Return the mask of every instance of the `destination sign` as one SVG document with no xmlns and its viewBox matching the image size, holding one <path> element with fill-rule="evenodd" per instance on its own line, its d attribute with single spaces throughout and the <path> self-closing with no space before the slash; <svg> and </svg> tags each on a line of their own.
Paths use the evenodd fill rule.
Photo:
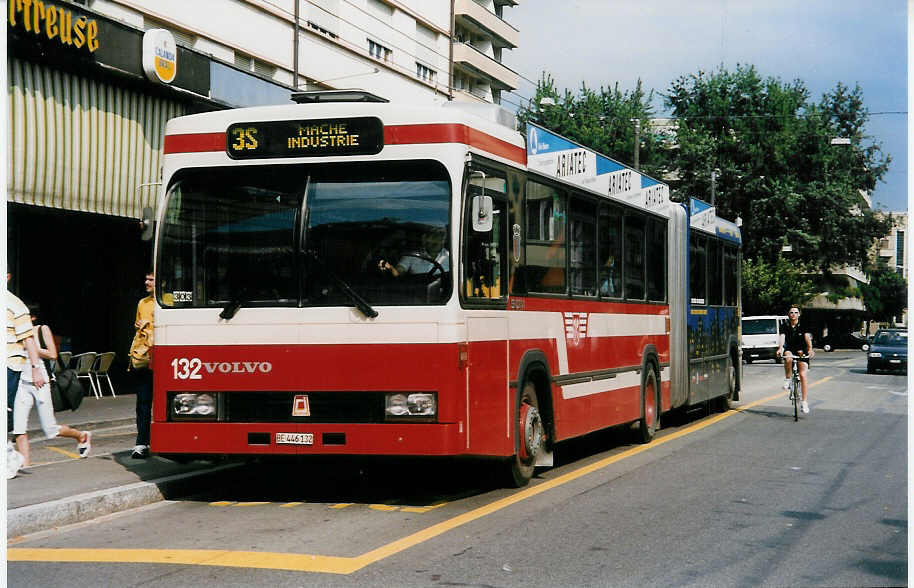
<svg viewBox="0 0 914 588">
<path fill-rule="evenodd" d="M 229 156 L 236 159 L 276 158 L 283 157 L 308 157 L 342 155 L 369 155 L 379 153 L 383 147 L 383 125 L 379 119 L 374 117 L 255 122 L 233 124 L 228 128 L 226 149 Z"/>
</svg>

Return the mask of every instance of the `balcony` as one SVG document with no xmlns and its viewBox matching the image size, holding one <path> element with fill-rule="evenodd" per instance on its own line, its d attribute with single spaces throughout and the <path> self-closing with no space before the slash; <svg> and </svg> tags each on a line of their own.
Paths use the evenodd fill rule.
<svg viewBox="0 0 914 588">
<path fill-rule="evenodd" d="M 504 90 L 512 90 L 517 88 L 519 84 L 519 78 L 518 74 L 468 44 L 457 42 L 453 43 L 453 56 L 455 64 L 466 69 L 475 75 L 487 78 L 493 87 Z"/>
<path fill-rule="evenodd" d="M 478 3 L 473 0 L 455 0 L 455 17 L 459 23 L 468 28 L 477 30 L 482 35 L 492 37 L 492 44 L 497 47 L 517 48 L 520 32 Z"/>
</svg>

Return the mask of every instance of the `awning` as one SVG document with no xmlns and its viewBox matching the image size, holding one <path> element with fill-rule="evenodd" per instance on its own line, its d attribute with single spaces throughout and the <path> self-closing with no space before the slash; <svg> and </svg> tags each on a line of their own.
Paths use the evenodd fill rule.
<svg viewBox="0 0 914 588">
<path fill-rule="evenodd" d="M 185 106 L 179 102 L 156 96 L 147 96 L 102 80 L 86 78 L 43 65 L 9 57 L 7 70 L 9 111 L 8 148 L 8 202 L 128 217 L 141 218 L 144 206 L 155 206 L 156 190 L 136 186 L 160 180 L 162 141 L 167 120 L 185 114 Z"/>
</svg>

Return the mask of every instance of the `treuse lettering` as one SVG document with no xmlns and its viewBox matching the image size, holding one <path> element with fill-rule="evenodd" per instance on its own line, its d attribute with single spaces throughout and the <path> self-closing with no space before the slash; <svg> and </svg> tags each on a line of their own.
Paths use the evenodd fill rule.
<svg viewBox="0 0 914 588">
<path fill-rule="evenodd" d="M 37 36 L 42 36 L 50 40 L 57 40 L 60 44 L 74 47 L 78 49 L 85 47 L 91 54 L 99 48 L 98 27 L 97 21 L 83 16 L 75 16 L 71 10 L 38 0 L 8 0 L 8 23 L 10 27 L 22 29 Z"/>
</svg>

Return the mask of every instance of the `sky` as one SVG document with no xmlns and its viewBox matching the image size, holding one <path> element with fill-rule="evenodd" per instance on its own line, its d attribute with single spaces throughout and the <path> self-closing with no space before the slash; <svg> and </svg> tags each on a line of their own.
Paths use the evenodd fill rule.
<svg viewBox="0 0 914 588">
<path fill-rule="evenodd" d="M 520 31 L 519 47 L 503 53 L 503 62 L 522 77 L 519 89 L 503 95 L 504 105 L 510 108 L 534 96 L 535 84 L 545 70 L 554 78 L 557 89 L 577 92 L 583 82 L 590 88 L 612 87 L 618 82 L 621 89 L 632 90 L 640 77 L 644 89 L 664 94 L 674 79 L 701 71 L 712 72 L 722 66 L 733 71 L 737 64 L 753 65 L 762 77 L 775 77 L 788 84 L 797 78 L 805 83 L 811 100 L 817 102 L 840 82 L 852 88 L 859 82 L 870 117 L 866 131 L 892 158 L 891 168 L 872 193 L 873 208 L 895 211 L 907 210 L 907 2 L 903 0 L 579 0 L 520 0 L 518 6 L 504 8 L 504 19 Z M 656 114 L 664 115 L 661 97 L 654 102 Z"/>
</svg>

